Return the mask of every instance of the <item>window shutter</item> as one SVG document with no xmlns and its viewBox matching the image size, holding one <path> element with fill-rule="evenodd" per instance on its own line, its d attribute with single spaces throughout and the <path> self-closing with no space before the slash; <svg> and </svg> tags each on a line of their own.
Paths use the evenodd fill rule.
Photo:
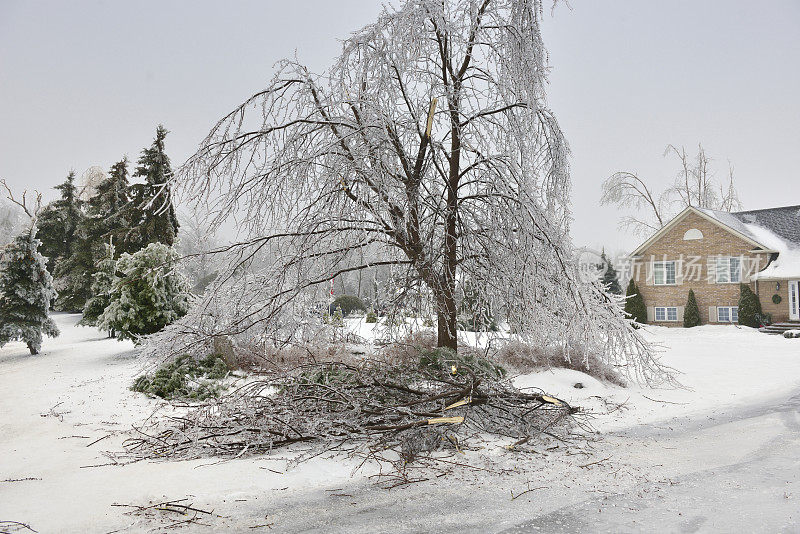
<svg viewBox="0 0 800 534">
<path fill-rule="evenodd" d="M 678 306 L 677 309 L 677 319 L 679 322 L 683 322 L 684 318 L 684 311 L 685 307 L 683 306 Z"/>
<path fill-rule="evenodd" d="M 710 307 L 709 308 L 709 322 L 718 322 L 717 313 L 717 308 L 713 306 L 712 306 Z"/>
<path fill-rule="evenodd" d="M 647 321 L 652 323 L 655 319 L 655 307 L 647 307 Z"/>
<path fill-rule="evenodd" d="M 740 259 L 745 261 L 740 261 L 740 280 L 742 283 L 749 284 L 750 280 L 750 272 L 753 262 L 749 258 L 745 257 Z"/>
<path fill-rule="evenodd" d="M 683 284 L 684 279 L 683 266 L 683 261 L 684 260 L 680 259 L 675 261 L 675 269 L 676 267 L 675 280 L 676 284 L 679 285 Z"/>
<path fill-rule="evenodd" d="M 644 268 L 643 270 L 645 278 L 645 286 L 652 286 L 654 283 L 653 266 L 652 262 L 646 262 L 643 264 Z"/>
</svg>

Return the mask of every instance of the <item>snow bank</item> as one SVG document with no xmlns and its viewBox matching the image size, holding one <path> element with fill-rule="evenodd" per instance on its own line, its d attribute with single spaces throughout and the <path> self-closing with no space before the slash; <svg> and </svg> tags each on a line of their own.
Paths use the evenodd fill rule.
<svg viewBox="0 0 800 534">
<path fill-rule="evenodd" d="M 773 399 L 784 401 L 786 396 L 800 388 L 800 348 L 796 341 L 761 333 L 754 329 L 732 325 L 705 325 L 689 329 L 647 326 L 643 331 L 647 339 L 661 347 L 663 363 L 677 370 L 678 378 L 685 389 L 650 389 L 638 387 L 623 388 L 598 382 L 590 377 L 574 371 L 559 370 L 516 378 L 516 384 L 532 385 L 538 381 L 550 388 L 550 392 L 577 406 L 584 407 L 598 416 L 591 423 L 600 431 L 615 431 L 640 425 L 661 426 L 677 419 L 727 413 L 744 406 L 763 403 Z M 579 381 L 588 387 L 582 389 L 571 387 Z"/>
</svg>

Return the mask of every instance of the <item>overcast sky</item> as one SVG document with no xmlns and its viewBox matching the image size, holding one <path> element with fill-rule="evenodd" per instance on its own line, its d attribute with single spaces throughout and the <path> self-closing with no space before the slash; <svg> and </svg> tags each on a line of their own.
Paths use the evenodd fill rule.
<svg viewBox="0 0 800 534">
<path fill-rule="evenodd" d="M 666 144 L 686 145 L 691 152 L 701 141 L 724 179 L 729 159 L 734 166 L 738 188 L 746 210 L 800 203 L 800 2 L 795 0 L 753 1 L 617 1 L 571 0 L 572 11 L 562 5 L 544 20 L 544 37 L 552 58 L 550 102 L 572 146 L 574 234 L 575 244 L 629 251 L 640 239 L 617 230 L 617 209 L 599 206 L 600 183 L 616 170 L 634 170 L 659 190 L 672 180 L 676 161 L 662 157 Z M 93 164 L 106 168 L 126 154 L 135 161 L 140 150 L 151 142 L 156 124 L 163 123 L 171 132 L 166 145 L 175 165 L 181 163 L 194 149 L 217 119 L 266 83 L 277 60 L 295 54 L 315 70 L 322 70 L 339 52 L 338 40 L 376 17 L 380 3 L 375 0 L 209 1 L 0 1 L 0 175 L 16 188 L 40 188 L 52 199 L 52 189 L 72 168 L 79 174 Z"/>
</svg>

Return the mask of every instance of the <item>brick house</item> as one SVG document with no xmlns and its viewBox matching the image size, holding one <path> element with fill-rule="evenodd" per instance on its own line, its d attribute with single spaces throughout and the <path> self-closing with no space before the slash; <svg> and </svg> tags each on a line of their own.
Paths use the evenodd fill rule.
<svg viewBox="0 0 800 534">
<path fill-rule="evenodd" d="M 738 322 L 739 283 L 748 284 L 758 296 L 764 313 L 770 313 L 774 323 L 800 320 L 800 206 L 787 207 L 732 213 L 688 207 L 631 253 L 632 274 L 647 307 L 648 322 L 665 326 L 682 326 L 684 309 L 690 289 L 694 290 L 703 324 Z"/>
</svg>

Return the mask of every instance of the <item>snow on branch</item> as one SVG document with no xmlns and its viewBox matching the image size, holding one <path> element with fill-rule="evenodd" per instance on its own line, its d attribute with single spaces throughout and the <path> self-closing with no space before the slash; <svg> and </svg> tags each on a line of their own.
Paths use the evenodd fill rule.
<svg viewBox="0 0 800 534">
<path fill-rule="evenodd" d="M 341 54 L 330 69 L 317 75 L 295 60 L 282 61 L 272 82 L 221 119 L 177 174 L 172 188 L 183 201 L 210 209 L 214 228 L 233 219 L 243 235 L 225 253 L 225 268 L 210 291 L 188 316 L 156 339 L 157 344 L 201 342 L 217 335 L 243 332 L 295 336 L 313 326 L 312 304 L 325 296 L 324 285 L 339 274 L 392 263 L 407 271 L 406 281 L 425 284 L 437 317 L 439 345 L 455 348 L 460 287 L 468 283 L 482 302 L 491 303 L 516 336 L 541 344 L 563 344 L 603 354 L 606 362 L 628 369 L 633 377 L 649 380 L 663 375 L 661 367 L 614 300 L 596 284 L 581 280 L 569 236 L 570 188 L 567 141 L 545 99 L 547 54 L 540 35 L 541 0 L 408 0 L 397 8 L 386 8 L 377 21 L 345 39 Z"/>
</svg>

